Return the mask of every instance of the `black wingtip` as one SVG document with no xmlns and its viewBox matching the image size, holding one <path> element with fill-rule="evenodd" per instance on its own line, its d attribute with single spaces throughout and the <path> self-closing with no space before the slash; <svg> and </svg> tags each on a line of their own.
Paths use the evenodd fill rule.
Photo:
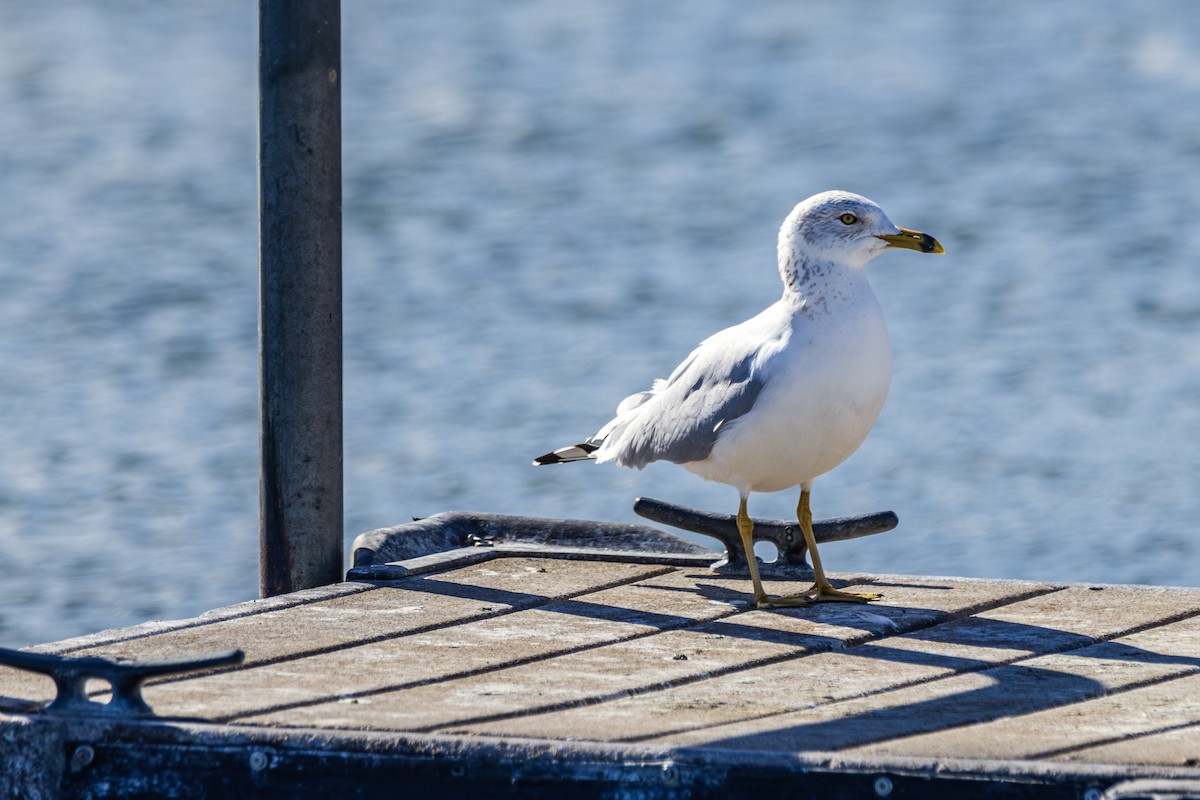
<svg viewBox="0 0 1200 800">
<path fill-rule="evenodd" d="M 540 456 L 533 460 L 533 465 L 538 466 L 553 464 L 566 463 L 590 459 L 593 453 L 598 449 L 598 445 L 587 443 L 581 443 L 573 446 L 563 448 Z"/>
</svg>

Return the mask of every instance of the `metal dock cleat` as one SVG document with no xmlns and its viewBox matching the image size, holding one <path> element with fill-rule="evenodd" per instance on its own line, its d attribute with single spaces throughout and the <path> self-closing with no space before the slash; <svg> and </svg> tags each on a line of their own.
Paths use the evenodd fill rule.
<svg viewBox="0 0 1200 800">
<path fill-rule="evenodd" d="M 721 574 L 743 574 L 749 572 L 734 515 L 712 513 L 640 496 L 634 503 L 634 511 L 645 518 L 667 525 L 718 539 L 725 548 L 725 557 L 712 565 L 712 569 Z M 811 577 L 813 573 L 807 559 L 807 547 L 797 521 L 756 519 L 754 523 L 753 540 L 769 542 L 777 549 L 778 558 L 763 564 L 763 572 L 783 576 Z M 813 534 L 817 543 L 843 541 L 889 531 L 897 527 L 899 518 L 892 510 L 813 522 Z"/>
<path fill-rule="evenodd" d="M 56 683 L 57 695 L 43 710 L 57 714 L 106 714 L 120 716 L 154 716 L 154 712 L 142 696 L 142 683 L 153 677 L 178 674 L 208 668 L 241 664 L 245 654 L 238 648 L 202 656 L 132 661 L 117 660 L 95 656 L 73 657 L 32 653 L 0 647 L 0 664 L 26 671 L 47 675 Z M 99 679 L 110 684 L 112 691 L 111 700 L 102 703 L 89 699 L 86 686 L 88 679 Z"/>
</svg>

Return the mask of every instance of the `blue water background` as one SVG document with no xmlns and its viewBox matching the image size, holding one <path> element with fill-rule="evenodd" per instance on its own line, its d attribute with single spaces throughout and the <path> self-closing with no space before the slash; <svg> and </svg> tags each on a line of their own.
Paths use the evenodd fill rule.
<svg viewBox="0 0 1200 800">
<path fill-rule="evenodd" d="M 668 464 L 635 473 L 606 465 L 534 470 L 530 457 L 593 432 L 623 397 L 665 374 L 704 336 L 756 313 L 779 295 L 773 242 L 792 204 L 816 191 L 842 187 L 877 199 L 898 224 L 932 232 L 947 245 L 946 258 L 890 253 L 869 268 L 892 330 L 897 371 L 886 410 L 865 446 L 813 490 L 818 518 L 894 508 L 899 531 L 823 550 L 830 569 L 1200 586 L 1200 5 L 1190 2 L 757 3 L 518 0 L 501 3 L 344 0 L 346 536 L 449 509 L 626 520 L 639 494 L 732 513 L 737 495 Z M 250 0 L 61 0 L 0 6 L 0 645 L 21 646 L 150 619 L 185 617 L 257 595 L 256 8 Z M 796 501 L 793 492 L 752 497 L 755 515 L 789 517 Z"/>
</svg>

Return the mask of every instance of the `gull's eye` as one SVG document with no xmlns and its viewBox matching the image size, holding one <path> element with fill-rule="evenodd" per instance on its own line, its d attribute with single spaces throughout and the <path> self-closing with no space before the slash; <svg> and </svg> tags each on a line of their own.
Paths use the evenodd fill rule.
<svg viewBox="0 0 1200 800">
<path fill-rule="evenodd" d="M 858 218 L 854 214 L 848 213 L 843 213 L 839 218 L 842 223 L 848 226 L 853 224 L 857 222 Z"/>
</svg>

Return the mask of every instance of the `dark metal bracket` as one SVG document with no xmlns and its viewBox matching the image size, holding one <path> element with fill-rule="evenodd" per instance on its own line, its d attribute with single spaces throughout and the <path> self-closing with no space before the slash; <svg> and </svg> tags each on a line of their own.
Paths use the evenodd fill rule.
<svg viewBox="0 0 1200 800">
<path fill-rule="evenodd" d="M 56 683 L 57 695 L 43 710 L 51 713 L 66 714 L 109 714 L 121 716 L 153 716 L 154 712 L 142 697 L 142 684 L 150 678 L 209 668 L 240 664 L 244 658 L 243 651 L 236 649 L 195 657 L 133 661 L 115 660 L 96 656 L 72 657 L 32 653 L 0 647 L 0 664 L 49 676 Z M 89 679 L 98 679 L 109 683 L 112 689 L 111 699 L 106 704 L 88 699 L 86 684 Z"/>
<path fill-rule="evenodd" d="M 635 500 L 634 511 L 645 518 L 678 528 L 718 539 L 724 545 L 725 557 L 711 566 L 718 573 L 742 574 L 748 571 L 735 516 L 706 512 L 645 497 Z M 779 553 L 777 559 L 764 566 L 774 573 L 811 575 L 812 570 L 807 560 L 807 546 L 797 521 L 754 519 L 754 542 L 765 541 L 774 545 Z M 892 510 L 863 515 L 817 521 L 813 523 L 814 540 L 819 544 L 848 540 L 893 530 L 898 524 L 898 517 Z"/>
</svg>

